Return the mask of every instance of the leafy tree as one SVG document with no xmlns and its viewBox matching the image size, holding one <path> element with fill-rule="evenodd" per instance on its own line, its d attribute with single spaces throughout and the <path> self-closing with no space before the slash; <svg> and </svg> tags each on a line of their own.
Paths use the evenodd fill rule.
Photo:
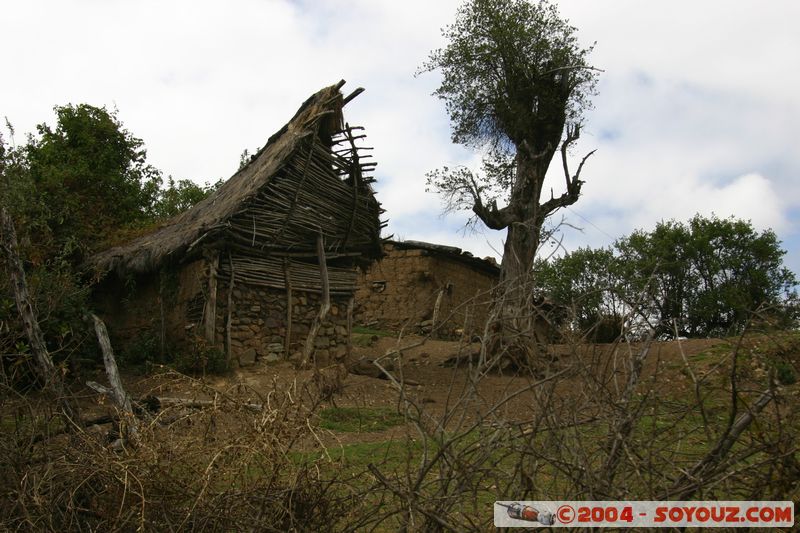
<svg viewBox="0 0 800 533">
<path fill-rule="evenodd" d="M 733 219 L 705 218 L 696 216 L 687 224 L 692 239 L 687 243 L 686 255 L 690 264 L 694 291 L 689 292 L 686 307 L 689 311 L 686 316 L 684 327 L 685 334 L 695 336 L 725 333 L 743 326 L 750 318 L 750 312 L 761 306 L 782 307 L 790 313 L 782 318 L 789 318 L 793 310 L 797 280 L 794 274 L 782 264 L 785 253 L 773 230 L 757 232 L 750 222 Z"/>
<path fill-rule="evenodd" d="M 445 196 L 448 209 L 471 209 L 475 217 L 490 228 L 507 231 L 500 274 L 510 292 L 500 316 L 514 321 L 513 329 L 519 332 L 530 331 L 527 290 L 522 287 L 529 280 L 546 218 L 558 209 L 576 203 L 581 191 L 580 173 L 585 157 L 573 175 L 568 168 L 568 149 L 579 137 L 583 111 L 587 108 L 596 83 L 596 73 L 586 60 L 591 48 L 582 48 L 576 38 L 576 29 L 561 18 L 555 6 L 543 0 L 537 3 L 521 0 L 467 0 L 457 11 L 455 22 L 442 31 L 448 42 L 446 47 L 433 51 L 420 71 L 441 70 L 442 82 L 434 94 L 444 101 L 451 120 L 453 141 L 483 152 L 482 171 L 445 167 L 429 173 L 428 185 Z M 543 201 L 545 174 L 560 146 L 565 177 L 565 192 Z"/>
<path fill-rule="evenodd" d="M 599 342 L 611 342 L 621 333 L 623 318 L 626 311 L 626 305 L 619 292 L 619 268 L 617 259 L 610 248 L 593 249 L 589 248 L 580 248 L 573 252 L 549 261 L 538 260 L 535 268 L 539 285 L 546 296 L 554 301 L 567 305 L 573 328 L 582 332 L 593 332 L 592 338 Z"/>
<path fill-rule="evenodd" d="M 13 143 L 13 128 L 7 123 L 12 141 L 10 145 L 0 138 L 0 202 L 12 215 L 19 238 L 19 253 L 23 260 L 29 286 L 49 350 L 56 356 L 58 362 L 93 351 L 94 342 L 86 343 L 87 329 L 81 318 L 89 306 L 89 286 L 79 267 L 85 255 L 127 235 L 141 231 L 155 222 L 173 216 L 209 195 L 220 184 L 199 186 L 187 180 L 169 180 L 166 188 L 162 189 L 161 173 L 147 162 L 143 142 L 125 129 L 114 113 L 102 108 L 82 104 L 56 107 L 57 125 L 53 128 L 43 123 L 37 127 L 38 136 L 30 135 L 22 147 Z M 6 353 L 26 354 L 25 339 L 18 324 L 7 278 L 0 279 L 0 323 L 9 326 L 7 335 L 0 339 L 0 349 Z"/>
<path fill-rule="evenodd" d="M 13 145 L 13 129 L 7 124 L 12 136 L 12 145 L 8 146 L 0 136 L 0 201 L 0 205 L 10 213 L 15 223 L 19 239 L 19 250 L 15 250 L 14 255 L 19 254 L 24 261 L 28 288 L 46 343 L 46 347 L 58 365 L 75 360 L 79 350 L 86 351 L 84 341 L 86 334 L 81 318 L 82 310 L 86 308 L 88 294 L 80 278 L 69 263 L 61 257 L 53 255 L 51 249 L 40 242 L 40 236 L 51 234 L 46 220 L 41 217 L 43 202 L 37 194 L 29 171 L 26 148 Z M 10 275 L 0 276 L 0 322 L 4 331 L 0 338 L 0 350 L 5 354 L 7 363 L 3 365 L 4 377 L 14 384 L 34 383 L 33 366 L 22 364 L 30 359 L 31 349 L 28 337 L 24 334 L 21 320 L 14 301 Z M 0 254 L 0 272 L 14 266 L 4 254 Z"/>
<path fill-rule="evenodd" d="M 757 309 L 768 309 L 769 318 L 782 327 L 794 326 L 797 316 L 797 278 L 783 264 L 783 251 L 773 230 L 757 232 L 750 222 L 734 219 L 707 218 L 697 215 L 686 223 L 671 221 L 659 223 L 651 232 L 637 231 L 617 241 L 612 249 L 582 249 L 538 266 L 541 290 L 555 300 L 575 308 L 576 326 L 585 332 L 592 326 L 592 317 L 630 315 L 634 311 L 660 334 L 699 337 L 726 335 L 738 331 L 748 323 Z"/>
<path fill-rule="evenodd" d="M 207 197 L 218 188 L 223 183 L 221 179 L 213 185 L 207 183 L 203 186 L 198 185 L 191 181 L 185 179 L 176 181 L 170 176 L 167 182 L 167 187 L 161 190 L 157 200 L 153 207 L 153 216 L 159 220 L 170 218 L 186 210 Z"/>
<path fill-rule="evenodd" d="M 147 162 L 143 142 L 124 129 L 115 112 L 85 104 L 56 106 L 57 126 L 53 128 L 46 124 L 37 125 L 38 138 L 30 136 L 26 148 L 27 163 L 37 202 L 34 207 L 48 231 L 39 238 L 75 261 L 80 260 L 87 251 L 97 248 L 105 237 L 123 226 L 146 222 L 158 197 L 161 180 L 160 172 Z"/>
<path fill-rule="evenodd" d="M 638 306 L 641 314 L 654 320 L 666 332 L 671 332 L 673 319 L 679 319 L 686 314 L 687 292 L 692 290 L 694 282 L 691 266 L 688 261 L 686 244 L 692 239 L 689 230 L 682 224 L 671 221 L 659 223 L 652 232 L 635 231 L 631 235 L 618 240 L 615 245 L 619 261 L 620 290 L 624 290 L 627 298 Z"/>
</svg>

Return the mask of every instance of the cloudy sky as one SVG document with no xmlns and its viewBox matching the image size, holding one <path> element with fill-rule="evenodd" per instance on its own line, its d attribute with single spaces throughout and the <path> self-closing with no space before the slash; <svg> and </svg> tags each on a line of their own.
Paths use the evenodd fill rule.
<svg viewBox="0 0 800 533">
<path fill-rule="evenodd" d="M 218 1 L 28 0 L 24 2 L 3 1 L 0 28 L 4 46 L 0 110 L 14 125 L 19 139 L 41 122 L 53 123 L 52 106 L 80 102 L 117 108 L 125 127 L 146 142 L 150 162 L 167 174 L 201 183 L 229 177 L 236 169 L 241 151 L 258 149 L 293 113 L 307 96 L 324 86 L 346 78 L 345 92 L 361 85 L 368 90 L 346 108 L 348 122 L 365 126 L 379 166 L 377 188 L 395 237 L 454 244 L 484 257 L 502 249 L 502 233 L 482 229 L 464 234 L 465 212 L 442 217 L 440 199 L 425 190 L 425 173 L 441 165 L 474 165 L 477 156 L 452 144 L 443 104 L 430 95 L 439 82 L 436 74 L 413 75 L 430 50 L 444 44 L 439 30 L 453 19 L 458 0 L 240 0 Z M 576 156 L 597 148 L 584 170 L 584 195 L 576 205 L 555 215 L 564 218 L 563 246 L 605 245 L 637 228 L 650 229 L 661 219 L 685 220 L 697 213 L 749 218 L 758 229 L 774 228 L 787 251 L 787 265 L 800 273 L 800 153 L 798 146 L 800 66 L 800 3 L 794 1 L 744 2 L 713 1 L 561 0 L 559 6 L 586 45 L 597 42 L 591 61 L 604 71 Z M 557 195 L 562 177 L 550 176 Z"/>
</svg>

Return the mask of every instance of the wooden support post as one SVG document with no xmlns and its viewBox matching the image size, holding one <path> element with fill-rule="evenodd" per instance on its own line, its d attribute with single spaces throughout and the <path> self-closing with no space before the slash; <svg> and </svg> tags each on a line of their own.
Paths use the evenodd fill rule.
<svg viewBox="0 0 800 533">
<path fill-rule="evenodd" d="M 163 267 L 159 272 L 159 301 L 160 323 L 160 353 L 161 361 L 164 361 L 165 357 L 165 348 L 166 324 L 165 315 L 164 298 L 165 272 Z"/>
<path fill-rule="evenodd" d="M 325 255 L 324 240 L 321 231 L 317 239 L 317 250 L 319 261 L 319 266 L 322 284 L 321 297 L 322 300 L 319 312 L 312 323 L 305 345 L 301 362 L 301 366 L 306 367 L 314 350 L 314 345 L 316 337 L 322 322 L 327 315 L 330 308 L 330 297 L 328 273 Z"/>
<path fill-rule="evenodd" d="M 347 348 L 346 355 L 348 362 L 352 360 L 352 347 L 353 349 L 352 340 L 353 317 L 354 303 L 355 298 L 353 294 L 348 301 L 347 310 Z"/>
<path fill-rule="evenodd" d="M 287 292 L 287 305 L 286 328 L 284 343 L 284 355 L 287 360 L 291 354 L 292 327 L 293 313 L 293 295 L 291 275 L 291 263 L 288 258 L 284 258 L 283 262 L 285 287 Z"/>
<path fill-rule="evenodd" d="M 0 245 L 4 253 L 17 308 L 22 320 L 25 331 L 35 363 L 36 372 L 43 387 L 53 392 L 66 418 L 65 423 L 69 428 L 70 420 L 76 423 L 80 421 L 78 408 L 66 395 L 62 375 L 55 366 L 46 347 L 43 334 L 38 322 L 28 291 L 26 278 L 23 266 L 19 256 L 17 239 L 13 221 L 4 206 L 0 211 L 0 217 L 2 224 L 2 237 Z"/>
<path fill-rule="evenodd" d="M 234 303 L 233 294 L 235 283 L 235 272 L 231 254 L 229 251 L 228 256 L 230 272 L 230 279 L 228 287 L 227 304 L 226 333 L 225 337 L 227 362 L 230 364 L 232 357 L 231 335 L 232 325 L 232 316 Z"/>
<path fill-rule="evenodd" d="M 205 323 L 204 333 L 205 339 L 209 346 L 214 346 L 215 342 L 216 330 L 217 291 L 217 285 L 219 258 L 219 254 L 215 253 L 213 257 L 209 261 L 208 294 L 204 314 Z"/>
</svg>

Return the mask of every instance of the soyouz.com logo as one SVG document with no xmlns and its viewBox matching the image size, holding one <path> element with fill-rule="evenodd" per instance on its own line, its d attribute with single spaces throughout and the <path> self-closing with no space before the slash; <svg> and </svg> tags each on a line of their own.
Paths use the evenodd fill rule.
<svg viewBox="0 0 800 533">
<path fill-rule="evenodd" d="M 494 507 L 494 526 L 499 527 L 647 527 L 651 528 L 702 527 L 775 527 L 788 528 L 794 526 L 794 503 L 790 501 L 496 501 Z"/>
</svg>

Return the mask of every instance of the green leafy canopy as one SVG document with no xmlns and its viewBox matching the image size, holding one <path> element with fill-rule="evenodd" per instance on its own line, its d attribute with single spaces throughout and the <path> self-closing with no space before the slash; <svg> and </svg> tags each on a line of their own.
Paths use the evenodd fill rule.
<svg viewBox="0 0 800 533">
<path fill-rule="evenodd" d="M 738 331 L 753 318 L 755 310 L 781 328 L 793 324 L 797 317 L 797 278 L 783 264 L 784 251 L 772 230 L 756 231 L 750 222 L 731 218 L 704 217 L 697 215 L 686 223 L 671 221 L 659 223 L 651 232 L 637 231 L 620 239 L 609 249 L 581 249 L 548 262 L 540 261 L 536 268 L 541 290 L 554 299 L 573 308 L 574 326 L 585 331 L 597 317 L 630 315 L 635 312 L 661 333 L 700 337 L 731 334 Z"/>
<path fill-rule="evenodd" d="M 582 48 L 576 37 L 576 29 L 560 17 L 556 7 L 544 1 L 533 4 L 525 0 L 472 0 L 464 3 L 458 10 L 455 22 L 442 31 L 449 45 L 433 51 L 420 72 L 441 70 L 443 82 L 434 94 L 445 101 L 452 125 L 454 142 L 478 148 L 488 146 L 502 152 L 525 141 L 533 143 L 531 149 L 540 151 L 549 143 L 555 147 L 566 122 L 580 123 L 583 111 L 590 107 L 589 97 L 594 93 L 596 74 L 589 67 L 587 56 L 594 47 Z"/>
</svg>

